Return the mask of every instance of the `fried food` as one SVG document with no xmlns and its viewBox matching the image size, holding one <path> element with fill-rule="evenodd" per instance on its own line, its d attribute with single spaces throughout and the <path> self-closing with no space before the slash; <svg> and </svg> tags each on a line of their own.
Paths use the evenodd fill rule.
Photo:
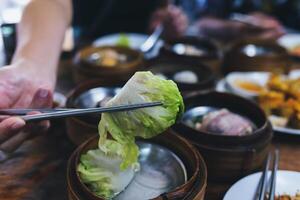
<svg viewBox="0 0 300 200">
<path fill-rule="evenodd" d="M 300 200 L 300 193 L 298 193 L 294 196 L 286 195 L 280 195 L 276 197 L 275 196 L 275 200 Z"/>
<path fill-rule="evenodd" d="M 286 126 L 293 128 L 300 128 L 300 79 L 287 79 L 281 75 L 277 75 L 273 74 L 270 77 L 266 85 L 266 90 L 260 93 L 258 98 L 258 102 L 267 115 L 272 116 L 278 116 L 286 119 L 288 123 L 278 123 L 273 121 L 272 125 L 278 126 L 278 124 L 287 124 Z M 273 118 L 270 118 L 271 122 Z"/>
</svg>

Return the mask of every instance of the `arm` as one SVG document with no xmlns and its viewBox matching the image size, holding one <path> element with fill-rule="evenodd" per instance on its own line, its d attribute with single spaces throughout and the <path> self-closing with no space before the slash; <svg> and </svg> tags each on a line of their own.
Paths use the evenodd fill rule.
<svg viewBox="0 0 300 200">
<path fill-rule="evenodd" d="M 282 26 L 278 21 L 271 17 L 260 13 L 256 13 L 252 14 L 248 14 L 251 19 L 252 26 L 242 23 L 226 19 L 219 18 L 208 16 L 203 17 L 199 19 L 196 23 L 200 35 L 217 38 L 225 41 L 232 40 L 243 37 L 266 39 L 275 39 L 279 37 L 284 34 L 284 30 Z"/>
<path fill-rule="evenodd" d="M 33 0 L 25 9 L 22 19 L 18 27 L 18 43 L 15 55 L 12 64 L 20 62 L 26 62 L 33 67 L 43 76 L 50 76 L 53 85 L 54 83 L 56 72 L 57 64 L 61 49 L 61 45 L 63 40 L 64 34 L 71 20 L 71 0 Z"/>
<path fill-rule="evenodd" d="M 11 65 L 0 68 L 0 108 L 24 108 L 29 107 L 33 108 L 50 107 L 52 104 L 52 93 L 55 87 L 57 64 L 61 50 L 61 46 L 65 31 L 71 20 L 71 0 L 32 0 L 25 9 L 22 19 L 18 27 L 18 42 L 15 54 Z M 4 116 L 0 116 L 0 150 L 9 151 L 13 151 L 25 140 L 36 134 L 39 134 L 49 126 L 49 122 L 43 122 L 29 127 L 24 121 L 19 118 L 13 117 L 8 118 Z"/>
</svg>

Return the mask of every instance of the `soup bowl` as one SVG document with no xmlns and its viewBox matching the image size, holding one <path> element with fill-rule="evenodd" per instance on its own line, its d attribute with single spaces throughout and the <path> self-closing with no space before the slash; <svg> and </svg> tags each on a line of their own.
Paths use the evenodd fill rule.
<svg viewBox="0 0 300 200">
<path fill-rule="evenodd" d="M 207 176 L 205 163 L 197 150 L 186 140 L 180 137 L 168 130 L 164 133 L 149 140 L 138 139 L 137 142 L 140 148 L 140 152 L 139 161 L 141 166 L 141 170 L 137 172 L 128 187 L 122 192 L 113 199 L 153 199 L 157 200 L 170 199 L 192 199 L 203 200 L 205 192 L 206 182 Z M 93 194 L 85 184 L 80 180 L 80 175 L 76 170 L 81 155 L 87 152 L 88 150 L 97 148 L 98 142 L 98 137 L 93 137 L 79 147 L 72 155 L 68 163 L 67 178 L 69 200 L 78 200 L 85 199 L 102 200 L 102 198 Z M 163 182 L 163 186 L 172 184 L 172 187 L 160 187 Z M 149 168 L 152 175 L 146 174 Z M 162 174 L 159 176 L 154 176 L 154 174 Z M 139 182 L 143 179 L 142 186 Z M 150 191 L 152 195 L 148 196 Z M 133 197 L 129 195 L 135 195 Z"/>
<path fill-rule="evenodd" d="M 76 55 L 74 61 L 73 74 L 73 78 L 76 83 L 80 83 L 87 80 L 94 79 L 100 79 L 108 81 L 112 79 L 116 79 L 122 82 L 128 80 L 136 71 L 140 70 L 143 66 L 144 61 L 144 57 L 142 53 L 136 50 L 124 47 L 112 46 L 102 46 L 100 47 L 88 46 L 79 51 Z M 117 61 L 118 58 L 121 61 Z"/>
</svg>

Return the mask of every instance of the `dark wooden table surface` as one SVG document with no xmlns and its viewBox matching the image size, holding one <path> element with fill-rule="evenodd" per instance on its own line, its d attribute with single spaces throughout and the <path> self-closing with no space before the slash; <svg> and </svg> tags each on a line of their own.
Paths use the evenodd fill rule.
<svg viewBox="0 0 300 200">
<path fill-rule="evenodd" d="M 45 135 L 36 138 L 23 144 L 7 161 L 0 163 L 0 200 L 62 200 L 67 199 L 66 184 L 66 167 L 67 161 L 71 153 L 75 148 L 67 138 L 63 122 L 54 122 L 51 130 Z M 300 137 L 275 134 L 275 137 L 273 141 L 273 147 L 277 146 L 280 150 L 280 169 L 300 171 Z M 59 80 L 60 91 L 66 92 L 72 85 L 63 80 Z"/>
</svg>

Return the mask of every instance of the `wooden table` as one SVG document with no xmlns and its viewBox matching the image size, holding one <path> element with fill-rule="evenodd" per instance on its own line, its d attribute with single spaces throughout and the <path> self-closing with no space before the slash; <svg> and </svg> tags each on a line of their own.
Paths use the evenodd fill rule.
<svg viewBox="0 0 300 200">
<path fill-rule="evenodd" d="M 62 200 L 67 199 L 66 184 L 66 167 L 67 161 L 71 153 L 75 148 L 68 139 L 65 133 L 64 123 L 60 122 L 54 122 L 52 128 L 48 134 L 34 139 L 23 144 L 22 147 L 12 154 L 10 159 L 0 164 L 0 200 Z M 273 147 L 278 147 L 280 150 L 280 169 L 300 171 L 300 137 L 275 134 L 275 137 L 273 141 Z M 226 191 L 229 186 L 224 186 L 222 191 Z M 214 188 L 212 187 L 208 190 L 214 192 Z M 65 85 L 65 82 L 59 82 L 60 85 Z M 59 89 L 65 92 L 65 87 Z"/>
</svg>

